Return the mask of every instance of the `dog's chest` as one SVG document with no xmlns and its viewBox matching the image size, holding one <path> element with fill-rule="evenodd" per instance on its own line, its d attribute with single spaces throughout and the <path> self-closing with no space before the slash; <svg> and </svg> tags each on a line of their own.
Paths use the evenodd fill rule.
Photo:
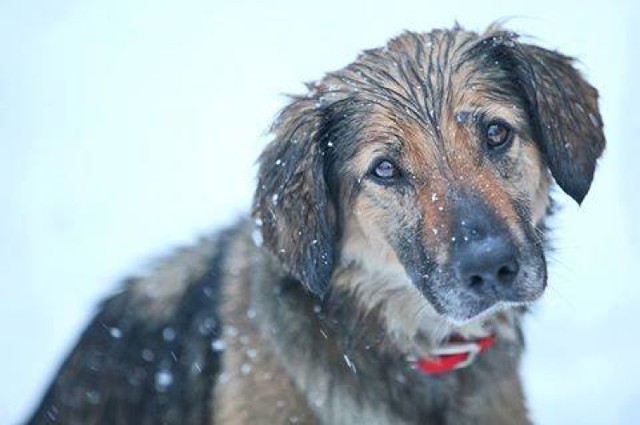
<svg viewBox="0 0 640 425">
<path fill-rule="evenodd" d="M 515 368 L 509 367 L 499 380 L 482 387 L 481 395 L 473 389 L 482 383 L 475 378 L 470 379 L 466 388 L 462 388 L 456 380 L 440 380 L 438 385 L 429 385 L 414 377 L 403 384 L 396 380 L 391 372 L 384 371 L 384 364 L 347 356 L 335 335 L 315 316 L 313 300 L 298 296 L 299 285 L 291 285 L 291 290 L 279 288 L 278 282 L 285 278 L 277 272 L 270 271 L 269 263 L 245 261 L 256 256 L 254 248 L 238 242 L 229 258 L 224 275 L 224 301 L 220 311 L 224 324 L 224 352 L 221 374 L 216 385 L 214 402 L 215 424 L 267 424 L 344 425 L 363 424 L 374 425 L 397 424 L 528 424 Z M 496 357 L 486 368 L 505 368 Z M 453 395 L 459 393 L 458 401 Z"/>
</svg>

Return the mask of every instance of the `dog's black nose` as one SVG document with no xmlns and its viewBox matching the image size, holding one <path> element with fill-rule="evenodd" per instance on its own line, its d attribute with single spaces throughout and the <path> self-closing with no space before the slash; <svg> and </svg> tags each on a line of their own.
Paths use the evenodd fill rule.
<svg viewBox="0 0 640 425">
<path fill-rule="evenodd" d="M 517 251 L 510 239 L 504 232 L 490 233 L 483 229 L 464 227 L 458 240 L 454 244 L 452 256 L 452 263 L 455 273 L 464 285 L 479 295 L 507 297 L 513 292 L 513 284 L 518 274 L 519 268 L 517 257 Z"/>
</svg>

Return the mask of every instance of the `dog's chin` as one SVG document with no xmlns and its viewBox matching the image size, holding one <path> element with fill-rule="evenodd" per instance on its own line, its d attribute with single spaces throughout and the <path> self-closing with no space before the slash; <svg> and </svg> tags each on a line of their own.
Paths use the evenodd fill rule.
<svg viewBox="0 0 640 425">
<path fill-rule="evenodd" d="M 529 290 L 521 297 L 509 299 L 473 298 L 463 297 L 458 298 L 454 296 L 442 299 L 438 302 L 434 304 L 434 309 L 440 317 L 455 327 L 465 326 L 475 322 L 482 322 L 500 313 L 529 306 L 537 301 L 543 295 L 546 284 L 544 282 L 535 290 Z"/>
<path fill-rule="evenodd" d="M 437 312 L 442 319 L 454 327 L 465 327 L 477 323 L 484 323 L 494 316 L 500 313 L 511 310 L 527 307 L 536 301 L 498 301 L 490 305 L 483 309 L 474 308 L 466 309 L 457 309 L 457 311 L 440 311 L 436 309 Z"/>
<path fill-rule="evenodd" d="M 438 316 L 449 324 L 457 327 L 468 325 L 472 323 L 485 321 L 491 317 L 503 312 L 526 307 L 537 301 L 543 294 L 546 288 L 546 273 L 539 273 L 529 272 L 536 275 L 533 279 L 521 280 L 515 282 L 512 288 L 507 291 L 489 293 L 485 295 L 470 291 L 462 285 L 451 279 L 434 280 L 430 286 L 431 291 L 423 291 L 423 295 L 433 308 Z"/>
</svg>

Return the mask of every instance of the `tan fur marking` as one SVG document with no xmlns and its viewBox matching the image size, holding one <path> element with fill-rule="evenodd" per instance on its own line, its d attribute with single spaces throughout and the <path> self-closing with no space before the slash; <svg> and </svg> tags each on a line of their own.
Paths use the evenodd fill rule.
<svg viewBox="0 0 640 425">
<path fill-rule="evenodd" d="M 225 268 L 228 276 L 224 284 L 224 300 L 221 311 L 224 322 L 224 340 L 226 347 L 223 356 L 223 372 L 216 385 L 215 398 L 216 413 L 214 424 L 219 425 L 235 425 L 268 424 L 281 425 L 290 424 L 315 425 L 316 421 L 308 407 L 304 398 L 295 387 L 266 339 L 261 335 L 256 322 L 260 320 L 251 304 L 249 273 L 251 262 L 246 259 L 256 255 L 250 251 L 251 242 L 241 237 L 230 249 L 229 262 Z"/>
</svg>

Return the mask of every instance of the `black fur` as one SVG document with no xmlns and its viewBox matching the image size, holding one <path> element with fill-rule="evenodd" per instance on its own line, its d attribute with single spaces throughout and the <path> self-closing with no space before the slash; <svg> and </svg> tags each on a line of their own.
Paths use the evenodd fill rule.
<svg viewBox="0 0 640 425">
<path fill-rule="evenodd" d="M 341 192 L 340 182 L 351 181 L 348 192 L 355 193 L 358 183 L 356 177 L 346 175 L 345 165 L 355 154 L 357 145 L 353 142 L 365 121 L 363 117 L 367 110 L 367 105 L 352 97 L 325 104 L 320 97 L 298 97 L 280 114 L 273 128 L 276 138 L 261 155 L 257 189 L 254 198 L 254 216 L 260 218 L 265 245 L 279 258 L 291 274 L 301 281 L 311 292 L 320 297 L 325 295 L 337 255 L 336 246 L 341 236 L 342 226 L 341 210 L 336 208 L 338 196 Z"/>
<path fill-rule="evenodd" d="M 506 72 L 522 95 L 531 120 L 533 135 L 543 155 L 554 178 L 560 187 L 577 202 L 581 203 L 589 190 L 594 174 L 597 162 L 605 147 L 605 139 L 602 120 L 598 108 L 598 95 L 596 90 L 587 82 L 573 65 L 574 60 L 557 52 L 524 43 L 516 42 L 517 36 L 508 32 L 503 32 L 480 41 L 476 48 L 469 51 L 469 55 L 483 54 L 485 58 L 485 66 L 494 68 L 496 64 Z M 510 84 L 500 86 L 509 88 Z"/>
<path fill-rule="evenodd" d="M 284 109 L 273 128 L 276 138 L 261 155 L 258 182 L 254 203 L 254 216 L 259 217 L 265 244 L 282 262 L 294 276 L 304 283 L 309 290 L 321 297 L 325 292 L 332 272 L 335 259 L 336 229 L 331 217 L 335 215 L 328 193 L 322 149 L 318 139 L 322 132 L 322 112 L 315 107 L 313 99 L 300 98 Z"/>
</svg>

